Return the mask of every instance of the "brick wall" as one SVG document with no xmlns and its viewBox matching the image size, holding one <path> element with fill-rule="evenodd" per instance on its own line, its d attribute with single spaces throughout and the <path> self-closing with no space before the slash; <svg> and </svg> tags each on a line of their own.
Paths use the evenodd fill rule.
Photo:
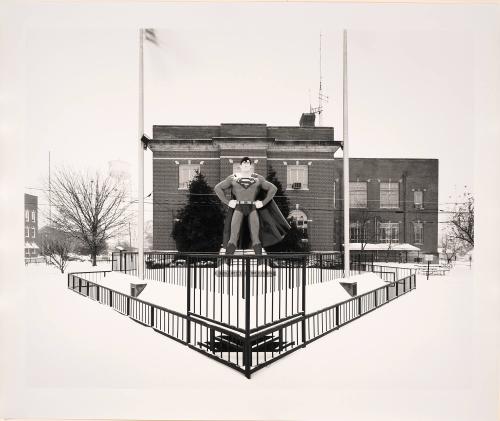
<svg viewBox="0 0 500 421">
<path fill-rule="evenodd" d="M 254 170 L 265 177 L 272 166 L 285 189 L 287 184 L 287 165 L 308 165 L 308 190 L 286 190 L 292 210 L 297 207 L 307 215 L 311 250 L 340 250 L 343 241 L 342 186 L 342 159 L 332 159 L 336 148 L 328 139 L 333 139 L 333 128 L 296 128 L 270 127 L 258 124 L 252 125 L 236 124 L 216 126 L 193 126 L 193 132 L 189 132 L 191 126 L 154 126 L 154 138 L 151 147 L 153 151 L 154 227 L 154 249 L 175 249 L 175 244 L 171 237 L 172 225 L 178 209 L 186 203 L 186 191 L 178 188 L 178 164 L 203 162 L 201 169 L 211 187 L 233 172 L 233 163 L 238 163 L 242 156 L 259 157 Z M 437 248 L 438 161 L 422 159 L 370 159 L 350 158 L 350 180 L 368 181 L 368 215 L 375 217 L 381 222 L 400 222 L 400 242 L 413 243 L 413 221 L 424 221 L 424 246 L 420 246 L 424 252 L 435 252 Z M 380 182 L 390 181 L 399 182 L 400 208 L 387 210 L 380 209 Z M 416 209 L 413 205 L 414 189 L 424 189 L 424 209 Z M 351 210 L 351 217 L 353 221 L 363 217 L 361 210 Z M 194 141 L 193 137 L 212 136 L 219 139 Z M 372 235 L 375 239 L 375 223 L 371 224 Z M 287 137 L 282 141 L 275 141 L 272 137 Z M 269 137 L 248 139 L 263 134 Z M 295 135 L 301 141 L 291 142 Z"/>
</svg>

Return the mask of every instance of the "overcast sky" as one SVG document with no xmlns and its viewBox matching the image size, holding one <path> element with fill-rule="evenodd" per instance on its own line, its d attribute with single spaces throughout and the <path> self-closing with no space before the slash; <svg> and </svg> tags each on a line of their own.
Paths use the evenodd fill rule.
<svg viewBox="0 0 500 421">
<path fill-rule="evenodd" d="M 154 22 L 160 42 L 159 48 L 147 44 L 145 52 L 145 131 L 151 134 L 153 124 L 214 124 L 243 122 L 276 125 L 297 125 L 301 114 L 317 104 L 319 80 L 319 32 L 323 32 L 323 87 L 330 100 L 325 105 L 323 125 L 335 126 L 337 140 L 342 139 L 342 27 L 355 26 L 348 31 L 350 152 L 352 157 L 436 158 L 440 160 L 440 203 L 472 182 L 473 169 L 469 157 L 473 148 L 474 102 L 474 33 L 460 22 L 435 28 L 431 22 L 440 18 L 429 10 L 418 9 L 427 22 L 421 25 L 416 18 L 406 24 L 393 13 L 382 13 L 381 8 L 368 7 L 355 13 L 354 8 L 326 5 L 280 5 L 190 5 L 179 7 L 165 5 L 164 19 Z M 138 30 L 119 23 L 121 19 L 104 28 L 97 24 L 70 24 L 78 8 L 83 15 L 91 8 L 80 4 L 72 7 L 53 7 L 55 14 L 39 22 L 34 18 L 26 40 L 26 86 L 28 95 L 26 137 L 30 153 L 26 155 L 26 187 L 39 188 L 48 170 L 48 153 L 50 149 L 53 167 L 67 165 L 84 168 L 91 166 L 105 167 L 108 161 L 115 159 L 131 162 L 134 175 L 136 162 L 138 69 Z M 151 190 L 151 153 L 146 158 L 146 190 Z M 377 25 L 362 22 L 368 16 L 381 19 Z M 103 17 L 113 8 L 109 6 L 101 8 Z"/>
<path fill-rule="evenodd" d="M 153 124 L 176 124 L 265 123 L 271 125 L 298 125 L 300 114 L 317 105 L 319 81 L 319 35 L 322 31 L 322 68 L 324 94 L 330 98 L 324 106 L 323 125 L 334 126 L 337 140 L 342 140 L 342 28 L 348 28 L 349 112 L 350 153 L 353 157 L 436 158 L 440 160 L 440 202 L 444 205 L 462 192 L 465 184 L 473 190 L 474 128 L 478 121 L 474 108 L 479 61 L 477 31 L 488 18 L 484 8 L 403 5 L 267 4 L 151 4 L 140 7 L 130 2 L 100 5 L 79 2 L 66 4 L 36 2 L 17 11 L 24 31 L 20 46 L 21 68 L 20 87 L 24 95 L 24 189 L 38 195 L 48 172 L 48 154 L 51 150 L 52 169 L 64 165 L 82 169 L 105 168 L 110 160 L 130 161 L 132 175 L 136 175 L 138 103 L 138 26 L 157 28 L 160 46 L 145 45 L 145 132 L 151 134 Z M 152 190 L 151 155 L 148 151 L 145 162 L 146 195 Z M 152 210 L 146 207 L 146 219 Z"/>
</svg>

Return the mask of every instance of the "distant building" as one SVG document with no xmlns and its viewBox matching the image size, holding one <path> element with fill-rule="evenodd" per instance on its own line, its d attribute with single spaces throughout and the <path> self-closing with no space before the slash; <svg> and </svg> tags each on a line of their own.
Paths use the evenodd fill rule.
<svg viewBox="0 0 500 421">
<path fill-rule="evenodd" d="M 334 127 L 315 127 L 313 114 L 304 114 L 298 127 L 268 126 L 264 124 L 222 124 L 218 126 L 153 126 L 153 140 L 148 144 L 153 153 L 153 247 L 157 250 L 171 250 L 176 248 L 171 233 L 177 212 L 186 202 L 188 183 L 197 171 L 202 171 L 211 187 L 238 169 L 240 157 L 249 156 L 254 160 L 255 172 L 266 176 L 272 168 L 285 189 L 291 205 L 291 213 L 286 217 L 294 219 L 299 227 L 307 232 L 312 251 L 341 251 L 343 246 L 342 158 L 336 158 L 335 153 L 342 144 L 334 140 Z M 363 243 L 413 244 L 425 253 L 437 253 L 438 160 L 426 159 L 403 159 L 351 158 L 350 163 L 351 204 L 351 241 Z"/>
<path fill-rule="evenodd" d="M 33 195 L 24 194 L 24 198 L 25 242 L 25 257 L 35 257 L 39 255 L 39 248 L 36 243 L 38 236 L 38 197 Z"/>
</svg>

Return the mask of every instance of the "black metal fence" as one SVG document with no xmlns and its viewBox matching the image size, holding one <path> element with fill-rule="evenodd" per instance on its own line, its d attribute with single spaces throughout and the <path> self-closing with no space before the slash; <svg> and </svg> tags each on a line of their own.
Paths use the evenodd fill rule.
<svg viewBox="0 0 500 421">
<path fill-rule="evenodd" d="M 398 267 L 382 267 L 370 264 L 352 264 L 351 273 L 374 272 L 387 282 L 385 286 L 311 313 L 306 312 L 307 286 L 338 279 L 335 270 L 343 273 L 339 268 L 325 267 L 325 256 L 312 255 L 232 256 L 198 255 L 163 254 L 148 254 L 149 261 L 160 263 L 163 267 L 145 267 L 145 274 L 152 279 L 186 287 L 186 315 L 122 293 L 98 284 L 110 272 L 84 272 L 68 274 L 68 288 L 112 308 L 120 313 L 173 339 L 250 377 L 252 373 L 402 295 L 416 288 L 416 277 L 414 273 L 407 274 Z M 115 260 L 116 252 L 113 256 L 113 269 L 129 274 L 137 270 L 135 253 L 123 253 Z"/>
<path fill-rule="evenodd" d="M 188 254 L 176 252 L 144 252 L 144 279 L 153 280 L 181 286 L 187 286 L 187 259 L 190 258 L 190 266 L 199 269 L 217 268 L 222 262 L 233 261 L 232 259 L 251 258 L 257 258 L 252 255 L 236 255 L 232 257 L 216 254 Z M 261 257 L 272 267 L 291 267 L 290 261 L 295 259 L 301 262 L 305 259 L 307 285 L 321 283 L 339 279 L 344 277 L 344 268 L 341 255 L 336 253 L 292 254 L 282 253 L 278 253 Z M 377 273 L 384 277 L 383 272 L 394 272 L 397 279 L 415 273 L 414 269 L 408 269 L 383 265 L 375 262 L 357 259 L 352 261 L 350 266 L 352 275 L 368 271 Z M 112 253 L 112 270 L 138 276 L 138 252 L 121 251 Z"/>
</svg>

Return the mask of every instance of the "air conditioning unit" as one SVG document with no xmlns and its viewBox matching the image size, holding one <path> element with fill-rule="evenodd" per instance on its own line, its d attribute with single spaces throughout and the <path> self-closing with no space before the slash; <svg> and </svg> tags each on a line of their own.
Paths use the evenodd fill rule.
<svg viewBox="0 0 500 421">
<path fill-rule="evenodd" d="M 296 183 L 292 183 L 292 189 L 299 190 L 297 189 L 301 189 L 301 183 L 299 182 L 294 182 Z"/>
</svg>

